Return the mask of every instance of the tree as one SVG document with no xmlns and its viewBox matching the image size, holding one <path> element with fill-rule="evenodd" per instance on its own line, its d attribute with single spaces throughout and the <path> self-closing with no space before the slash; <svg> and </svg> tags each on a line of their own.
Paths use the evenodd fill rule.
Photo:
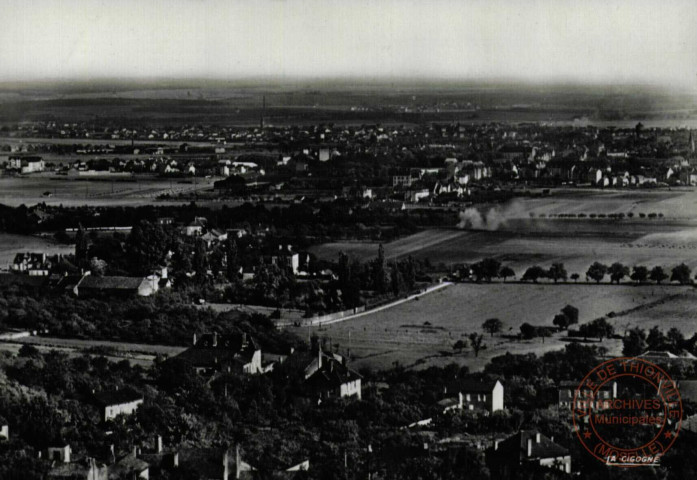
<svg viewBox="0 0 697 480">
<path fill-rule="evenodd" d="M 612 336 L 614 333 L 614 327 L 610 324 L 607 321 L 604 317 L 602 317 L 583 325 L 579 329 L 579 331 L 585 338 L 590 337 L 597 337 L 601 341 L 605 338 Z"/>
<path fill-rule="evenodd" d="M 691 279 L 691 271 L 689 267 L 685 263 L 681 263 L 672 269 L 672 273 L 671 276 L 670 281 L 676 281 L 683 285 L 690 283 Z"/>
<path fill-rule="evenodd" d="M 497 318 L 491 318 L 484 321 L 481 327 L 492 336 L 496 333 L 500 332 L 503 327 L 503 323 Z"/>
<path fill-rule="evenodd" d="M 154 224 L 147 221 L 141 221 L 133 227 L 126 241 L 126 253 L 132 265 L 132 269 L 134 273 L 146 275 L 150 273 L 163 262 L 165 256 L 171 245 L 170 238 L 160 225 Z"/>
<path fill-rule="evenodd" d="M 484 338 L 482 334 L 473 333 L 469 335 L 470 342 L 471 344 L 476 357 L 478 357 L 478 354 L 483 347 L 484 347 L 483 342 Z"/>
<path fill-rule="evenodd" d="M 239 277 L 239 263 L 237 242 L 233 236 L 229 235 L 225 245 L 226 261 L 226 271 L 228 280 L 234 283 L 238 281 Z"/>
<path fill-rule="evenodd" d="M 567 305 L 560 311 L 565 315 L 566 315 L 569 320 L 570 325 L 578 323 L 579 315 L 579 309 L 571 305 Z"/>
<path fill-rule="evenodd" d="M 472 266 L 473 272 L 477 278 L 477 281 L 486 280 L 487 282 L 491 282 L 492 278 L 498 277 L 501 267 L 501 263 L 493 258 L 485 258 Z"/>
<path fill-rule="evenodd" d="M 681 351 L 684 347 L 685 343 L 685 339 L 681 331 L 676 328 L 677 327 L 673 327 L 667 332 L 666 339 L 669 344 L 672 351 L 676 353 Z"/>
<path fill-rule="evenodd" d="M 192 262 L 192 267 L 195 274 L 197 283 L 202 283 L 206 281 L 209 267 L 205 241 L 200 238 L 196 238 L 194 246 L 194 250 Z"/>
<path fill-rule="evenodd" d="M 551 279 L 556 283 L 559 280 L 567 280 L 567 271 L 566 271 L 563 263 L 553 263 L 547 273 L 547 276 Z"/>
<path fill-rule="evenodd" d="M 533 281 L 535 284 L 539 278 L 543 278 L 546 274 L 545 270 L 539 266 L 532 266 L 527 269 L 523 275 L 522 280 L 525 281 Z"/>
<path fill-rule="evenodd" d="M 387 287 L 385 263 L 385 256 L 383 244 L 380 244 L 378 250 L 377 258 L 373 261 L 372 270 L 372 285 L 374 290 L 380 293 L 384 293 L 387 291 Z"/>
<path fill-rule="evenodd" d="M 526 322 L 527 323 L 523 323 L 520 327 L 520 329 L 522 336 L 526 339 L 530 339 L 534 338 L 537 334 L 537 329 L 533 326 Z"/>
<path fill-rule="evenodd" d="M 90 261 L 89 266 L 90 271 L 92 275 L 99 276 L 103 276 L 106 272 L 108 266 L 106 262 L 94 256 Z"/>
<path fill-rule="evenodd" d="M 399 269 L 397 264 L 393 263 L 391 266 L 390 276 L 390 280 L 392 292 L 397 297 L 404 288 L 404 281 L 401 273 Z"/>
<path fill-rule="evenodd" d="M 637 327 L 628 332 L 628 335 L 623 338 L 623 355 L 630 357 L 633 357 L 641 354 L 647 349 L 646 336 L 645 331 Z"/>
<path fill-rule="evenodd" d="M 460 352 L 465 348 L 467 347 L 467 340 L 465 339 L 459 339 L 454 343 L 453 348 L 453 349 L 458 351 L 459 352 Z"/>
<path fill-rule="evenodd" d="M 83 225 L 79 225 L 78 230 L 76 234 L 75 241 L 75 261 L 78 266 L 84 268 L 88 266 L 89 262 L 89 239 L 82 226 Z"/>
<path fill-rule="evenodd" d="M 566 330 L 569 326 L 570 325 L 570 321 L 568 317 L 564 314 L 560 313 L 555 316 L 553 320 L 553 324 L 562 330 Z"/>
<path fill-rule="evenodd" d="M 662 284 L 660 283 L 665 280 L 669 277 L 668 276 L 665 272 L 661 266 L 655 266 L 651 271 L 649 277 L 652 281 L 654 281 L 658 284 Z"/>
<path fill-rule="evenodd" d="M 615 283 L 619 284 L 622 279 L 629 274 L 629 267 L 625 266 L 619 262 L 615 262 L 608 268 L 608 272 L 610 276 L 611 282 L 615 282 Z"/>
<path fill-rule="evenodd" d="M 658 326 L 654 326 L 650 330 L 646 339 L 648 349 L 653 350 L 663 350 L 666 346 L 667 340 L 665 336 Z"/>
<path fill-rule="evenodd" d="M 574 273 L 570 275 L 570 279 L 576 282 L 579 280 L 580 276 L 578 273 Z"/>
<path fill-rule="evenodd" d="M 644 283 L 648 279 L 649 273 L 648 268 L 644 266 L 638 265 L 634 267 L 632 273 L 630 277 L 632 280 L 639 284 Z"/>
<path fill-rule="evenodd" d="M 594 262 L 589 268 L 586 273 L 586 277 L 591 279 L 599 283 L 603 280 L 608 270 L 607 266 L 598 262 Z"/>
<path fill-rule="evenodd" d="M 499 275 L 503 278 L 505 282 L 508 277 L 515 277 L 515 273 L 513 269 L 512 268 L 508 266 L 503 266 L 505 267 L 502 267 L 499 273 Z"/>
</svg>

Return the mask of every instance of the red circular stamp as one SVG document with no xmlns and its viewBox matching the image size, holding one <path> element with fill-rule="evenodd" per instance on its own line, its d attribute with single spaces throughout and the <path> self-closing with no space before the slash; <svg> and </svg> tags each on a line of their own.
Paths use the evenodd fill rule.
<svg viewBox="0 0 697 480">
<path fill-rule="evenodd" d="M 575 431 L 584 448 L 594 457 L 608 465 L 625 467 L 658 466 L 662 456 L 674 443 L 680 430 L 682 418 L 682 405 L 677 386 L 667 373 L 657 365 L 640 358 L 616 358 L 602 363 L 595 368 L 583 379 L 574 393 L 573 410 L 573 422 Z"/>
</svg>

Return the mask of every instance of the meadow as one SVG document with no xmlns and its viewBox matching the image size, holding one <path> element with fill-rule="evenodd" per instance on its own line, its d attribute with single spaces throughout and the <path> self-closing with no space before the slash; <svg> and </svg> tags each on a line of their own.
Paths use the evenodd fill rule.
<svg viewBox="0 0 697 480">
<path fill-rule="evenodd" d="M 341 323 L 329 325 L 313 332 L 329 339 L 343 351 L 350 347 L 356 368 L 367 367 L 376 369 L 389 368 L 396 362 L 404 366 L 419 368 L 456 362 L 474 369 L 481 368 L 491 357 L 507 353 L 537 353 L 562 348 L 566 344 L 560 333 L 551 338 L 520 341 L 505 337 L 516 335 L 523 323 L 552 326 L 553 317 L 567 304 L 578 307 L 580 324 L 605 315 L 619 334 L 634 326 L 650 327 L 658 325 L 666 331 L 673 326 L 680 328 L 687 336 L 697 332 L 697 325 L 692 321 L 697 310 L 697 292 L 690 287 L 670 286 L 655 286 L 561 285 L 508 284 L 456 284 L 420 298 L 398 306 Z M 458 353 L 453 350 L 453 344 L 473 332 L 483 333 L 481 326 L 487 318 L 498 318 L 505 324 L 502 333 L 493 337 L 485 334 L 485 349 L 476 358 L 470 348 Z M 601 344 L 613 354 L 621 354 L 620 340 L 606 340 Z M 308 336 L 307 328 L 296 328 L 298 334 Z"/>
</svg>

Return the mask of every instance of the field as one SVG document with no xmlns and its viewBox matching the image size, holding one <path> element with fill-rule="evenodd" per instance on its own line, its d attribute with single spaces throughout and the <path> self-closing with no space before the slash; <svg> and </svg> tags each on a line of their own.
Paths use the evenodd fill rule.
<svg viewBox="0 0 697 480">
<path fill-rule="evenodd" d="M 196 185 L 188 178 L 186 183 L 179 183 L 177 179 L 170 180 L 149 176 L 138 176 L 135 181 L 126 181 L 122 178 L 114 178 L 113 181 L 100 179 L 82 179 L 76 180 L 49 174 L 20 177 L 0 177 L 0 203 L 11 206 L 32 205 L 44 202 L 49 205 L 77 206 L 81 205 L 102 206 L 137 206 L 157 202 L 157 196 L 164 193 L 176 194 L 211 188 L 214 179 L 197 179 Z M 50 196 L 44 194 L 50 192 Z"/>
<path fill-rule="evenodd" d="M 681 191 L 605 192 L 599 191 L 569 191 L 557 193 L 546 199 L 519 199 L 505 206 L 482 209 L 483 224 L 476 230 L 464 228 L 429 229 L 384 245 L 388 260 L 410 255 L 418 259 L 428 259 L 433 265 L 471 263 L 485 257 L 494 257 L 511 266 L 520 274 L 530 265 L 537 264 L 545 267 L 554 262 L 564 262 L 569 273 L 576 272 L 582 275 L 594 260 L 610 264 L 616 261 L 631 265 L 639 264 L 669 267 L 684 262 L 697 269 L 697 195 L 691 188 Z M 378 247 L 377 243 L 339 242 L 312 247 L 311 252 L 323 259 L 336 260 L 340 250 L 363 261 L 376 257 Z M 630 219 L 588 218 L 591 213 L 605 215 L 622 213 L 635 215 Z M 548 218 L 553 215 L 585 213 L 587 217 L 582 219 Z M 663 218 L 641 218 L 640 214 L 647 216 L 652 213 L 663 213 Z"/>
<path fill-rule="evenodd" d="M 497 336 L 492 338 L 487 335 L 485 341 L 487 347 L 476 359 L 469 348 L 458 354 L 453 353 L 452 344 L 472 332 L 481 332 L 482 321 L 493 317 L 501 319 L 504 324 L 504 335 L 517 334 L 521 324 L 550 325 L 555 314 L 568 303 L 579 308 L 581 323 L 615 312 L 616 316 L 610 320 L 620 334 L 635 325 L 649 327 L 658 324 L 665 330 L 675 325 L 687 335 L 697 332 L 697 325 L 693 321 L 697 308 L 697 291 L 689 287 L 657 286 L 532 285 L 499 283 L 490 285 L 456 284 L 413 301 L 370 315 L 324 327 L 314 333 L 331 339 L 332 344 L 339 343 L 342 351 L 349 347 L 349 339 L 355 367 L 388 368 L 396 361 L 405 366 L 423 367 L 455 362 L 479 369 L 492 357 L 506 353 L 537 353 L 562 348 L 565 344 L 560 335 L 550 338 L 519 342 Z M 617 340 L 607 340 L 602 343 L 611 353 L 620 354 L 622 344 Z M 298 329 L 298 334 L 307 336 L 307 329 Z"/>
<path fill-rule="evenodd" d="M 70 254 L 74 253 L 74 246 L 60 244 L 50 239 L 34 236 L 17 235 L 4 233 L 0 233 L 0 270 L 9 268 L 9 264 L 12 262 L 16 254 L 22 252 L 43 252 L 49 255 L 60 254 Z"/>
</svg>

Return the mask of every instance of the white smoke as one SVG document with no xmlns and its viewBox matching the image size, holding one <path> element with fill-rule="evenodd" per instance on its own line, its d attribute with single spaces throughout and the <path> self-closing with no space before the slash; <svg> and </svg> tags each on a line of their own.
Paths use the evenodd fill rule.
<svg viewBox="0 0 697 480">
<path fill-rule="evenodd" d="M 458 228 L 465 229 L 472 229 L 493 231 L 505 226 L 508 220 L 514 218 L 520 218 L 522 207 L 519 201 L 514 200 L 502 206 L 498 206 L 492 207 L 485 211 L 480 211 L 479 209 L 472 207 L 467 208 L 459 213 L 459 219 Z"/>
</svg>

